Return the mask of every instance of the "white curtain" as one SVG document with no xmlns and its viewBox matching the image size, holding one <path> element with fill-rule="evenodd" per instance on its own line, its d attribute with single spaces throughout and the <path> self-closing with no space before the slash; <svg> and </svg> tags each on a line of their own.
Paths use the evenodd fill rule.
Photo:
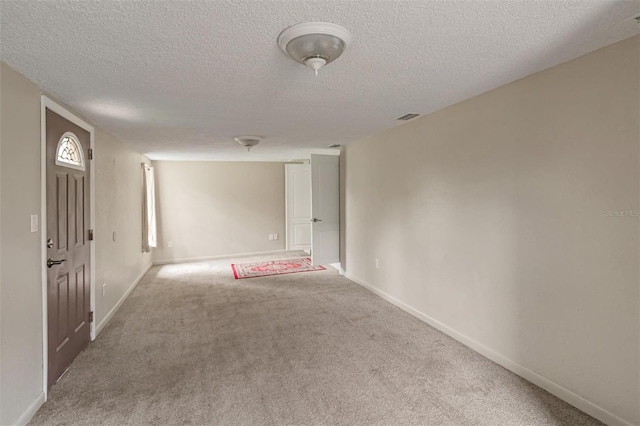
<svg viewBox="0 0 640 426">
<path fill-rule="evenodd" d="M 143 177 L 143 215 L 142 238 L 142 252 L 150 252 L 151 248 L 157 247 L 156 220 L 155 195 L 154 170 L 152 166 L 142 163 Z"/>
</svg>

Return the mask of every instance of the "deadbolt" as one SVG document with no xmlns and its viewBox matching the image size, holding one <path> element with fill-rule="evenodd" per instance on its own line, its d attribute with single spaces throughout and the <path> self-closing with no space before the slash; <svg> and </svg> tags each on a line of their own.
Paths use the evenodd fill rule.
<svg viewBox="0 0 640 426">
<path fill-rule="evenodd" d="M 52 238 L 49 238 L 47 241 L 47 247 L 49 248 L 53 248 L 54 244 L 54 242 Z"/>
</svg>

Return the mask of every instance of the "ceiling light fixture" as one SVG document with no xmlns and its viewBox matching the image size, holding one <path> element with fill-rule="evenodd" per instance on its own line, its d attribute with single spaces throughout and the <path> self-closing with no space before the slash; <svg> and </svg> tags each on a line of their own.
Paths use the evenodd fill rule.
<svg viewBox="0 0 640 426">
<path fill-rule="evenodd" d="M 283 51 L 296 61 L 314 70 L 316 77 L 318 74 L 318 70 L 324 66 L 332 62 L 342 54 L 351 43 L 351 35 L 348 30 L 341 26 L 336 24 L 324 22 L 309 22 L 294 25 L 282 31 L 278 38 L 278 44 Z"/>
<path fill-rule="evenodd" d="M 241 145 L 247 148 L 247 151 L 250 151 L 251 148 L 260 143 L 260 142 L 263 138 L 259 136 L 236 136 L 238 137 L 234 137 L 234 140 Z"/>
</svg>

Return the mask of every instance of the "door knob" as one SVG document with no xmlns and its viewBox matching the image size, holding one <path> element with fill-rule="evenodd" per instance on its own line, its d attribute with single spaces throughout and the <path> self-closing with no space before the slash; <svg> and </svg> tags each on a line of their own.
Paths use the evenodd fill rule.
<svg viewBox="0 0 640 426">
<path fill-rule="evenodd" d="M 312 222 L 321 222 L 322 220 L 315 218 L 314 219 L 313 217 Z"/>
<path fill-rule="evenodd" d="M 47 265 L 49 269 L 50 268 L 54 265 L 58 265 L 66 261 L 66 259 L 56 260 L 52 260 L 50 257 L 47 261 Z"/>
</svg>

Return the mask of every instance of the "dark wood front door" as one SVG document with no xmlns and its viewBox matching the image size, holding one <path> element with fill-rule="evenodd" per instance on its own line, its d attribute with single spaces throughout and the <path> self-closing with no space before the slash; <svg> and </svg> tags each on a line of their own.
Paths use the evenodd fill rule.
<svg viewBox="0 0 640 426">
<path fill-rule="evenodd" d="M 46 113 L 46 138 L 47 238 L 47 296 L 48 318 L 48 385 L 49 389 L 61 377 L 78 354 L 86 347 L 90 340 L 90 281 L 91 277 L 89 229 L 90 220 L 89 211 L 90 186 L 89 181 L 91 163 L 88 158 L 90 146 L 90 133 L 48 109 Z"/>
</svg>

